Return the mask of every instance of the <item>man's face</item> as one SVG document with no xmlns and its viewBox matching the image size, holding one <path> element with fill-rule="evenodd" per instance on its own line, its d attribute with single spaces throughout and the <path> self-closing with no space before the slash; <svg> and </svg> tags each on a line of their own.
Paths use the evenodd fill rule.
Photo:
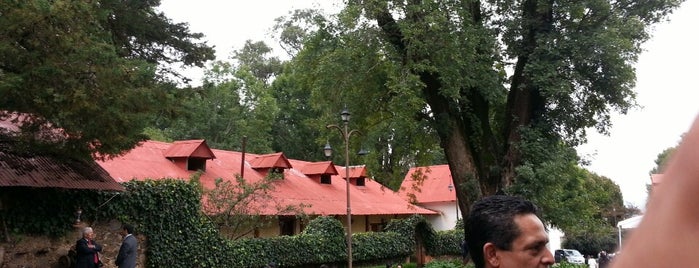
<svg viewBox="0 0 699 268">
<path fill-rule="evenodd" d="M 510 250 L 500 249 L 491 244 L 493 248 L 492 254 L 486 253 L 486 267 L 513 268 L 526 268 L 547 267 L 555 263 L 552 253 L 545 247 L 548 243 L 548 237 L 543 224 L 539 218 L 533 214 L 517 215 L 514 220 L 520 231 L 520 235 L 513 241 Z"/>
</svg>

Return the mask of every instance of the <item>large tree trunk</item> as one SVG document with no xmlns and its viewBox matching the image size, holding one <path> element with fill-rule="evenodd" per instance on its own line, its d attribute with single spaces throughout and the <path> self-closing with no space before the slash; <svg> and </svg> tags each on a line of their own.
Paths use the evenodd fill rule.
<svg viewBox="0 0 699 268">
<path fill-rule="evenodd" d="M 468 215 L 471 204 L 481 196 L 481 190 L 487 188 L 479 182 L 480 176 L 466 130 L 466 124 L 462 119 L 458 107 L 453 107 L 451 102 L 439 93 L 441 86 L 438 74 L 423 72 L 419 74 L 421 80 L 425 85 L 423 92 L 434 117 L 433 125 L 437 130 L 447 160 L 449 165 L 456 191 L 460 209 L 463 215 Z M 409 59 L 404 37 L 398 25 L 386 6 L 376 10 L 375 17 L 387 40 L 403 58 L 404 63 L 416 59 Z M 409 17 L 419 20 L 419 14 L 412 13 Z"/>
<path fill-rule="evenodd" d="M 528 0 L 523 3 L 523 11 L 526 33 L 521 42 L 522 49 L 517 61 L 512 79 L 511 87 L 508 95 L 505 114 L 504 130 L 505 152 L 502 162 L 503 169 L 502 176 L 502 186 L 506 187 L 513 183 L 516 175 L 515 168 L 521 164 L 521 155 L 518 146 L 521 141 L 521 128 L 532 124 L 542 113 L 545 107 L 545 101 L 538 88 L 532 84 L 527 75 L 526 68 L 530 61 L 530 57 L 536 49 L 538 34 L 549 31 L 552 26 L 552 1 L 545 2 L 534 0 Z M 545 3 L 546 6 L 539 6 Z"/>
</svg>

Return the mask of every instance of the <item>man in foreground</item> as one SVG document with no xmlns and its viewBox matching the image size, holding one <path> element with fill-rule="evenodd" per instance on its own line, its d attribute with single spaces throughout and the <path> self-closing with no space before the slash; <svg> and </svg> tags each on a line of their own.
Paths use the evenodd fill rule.
<svg viewBox="0 0 699 268">
<path fill-rule="evenodd" d="M 538 216 L 538 208 L 531 202 L 518 197 L 501 195 L 496 195 L 481 199 L 474 204 L 468 219 L 467 242 L 471 257 L 477 268 L 516 268 L 547 267 L 554 264 L 554 257 L 547 248 L 548 240 L 548 235 L 543 223 Z"/>
</svg>

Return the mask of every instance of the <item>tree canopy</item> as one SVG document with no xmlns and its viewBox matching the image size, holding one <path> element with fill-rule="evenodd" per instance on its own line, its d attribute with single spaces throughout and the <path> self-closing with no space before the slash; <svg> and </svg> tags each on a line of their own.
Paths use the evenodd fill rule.
<svg viewBox="0 0 699 268">
<path fill-rule="evenodd" d="M 2 0 L 0 7 L 0 94 L 1 117 L 14 116 L 23 134 L 11 139 L 39 143 L 51 143 L 46 148 L 63 151 L 77 157 L 106 156 L 118 154 L 144 139 L 143 129 L 155 116 L 177 112 L 172 102 L 177 99 L 174 85 L 183 79 L 166 64 L 174 62 L 202 66 L 204 62 L 213 58 L 213 49 L 200 40 L 204 35 L 189 32 L 187 24 L 173 22 L 155 9 L 159 4 L 158 0 L 140 1 L 102 1 L 36 0 L 22 1 Z M 47 126 L 64 134 L 61 140 L 35 139 L 36 133 Z"/>
<path fill-rule="evenodd" d="M 540 154 L 560 144 L 569 147 L 585 141 L 586 129 L 593 128 L 606 133 L 612 112 L 624 113 L 635 104 L 633 88 L 635 80 L 634 64 L 641 50 L 641 44 L 649 38 L 651 26 L 660 21 L 683 1 L 677 0 L 660 0 L 640 3 L 636 1 L 550 1 L 530 0 L 508 1 L 406 1 L 352 0 L 335 18 L 303 13 L 315 27 L 291 27 L 301 16 L 288 18 L 283 24 L 291 31 L 282 31 L 291 46 L 299 51 L 293 59 L 296 82 L 311 91 L 311 103 L 321 112 L 323 122 L 335 122 L 329 116 L 346 104 L 354 113 L 358 127 L 377 150 L 394 153 L 404 149 L 410 154 L 399 154 L 396 163 L 417 163 L 434 159 L 434 144 L 438 144 L 451 170 L 462 213 L 467 214 L 471 203 L 480 197 L 506 191 L 518 181 L 523 164 L 532 163 L 532 159 L 526 159 L 521 146 L 528 143 L 542 144 Z M 545 166 L 533 165 L 533 172 L 554 183 L 556 174 L 544 174 Z M 375 153 L 370 161 L 380 167 L 387 159 Z M 560 161 L 576 161 L 575 157 L 564 156 Z M 298 34 L 299 29 L 309 29 L 310 33 Z"/>
</svg>

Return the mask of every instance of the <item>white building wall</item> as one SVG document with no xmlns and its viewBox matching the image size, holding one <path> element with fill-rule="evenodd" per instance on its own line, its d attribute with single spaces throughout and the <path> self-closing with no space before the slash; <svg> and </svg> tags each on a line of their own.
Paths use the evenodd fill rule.
<svg viewBox="0 0 699 268">
<path fill-rule="evenodd" d="M 427 219 L 432 226 L 436 231 L 447 230 L 453 230 L 456 224 L 457 216 L 460 220 L 461 215 L 457 213 L 457 207 L 455 202 L 442 202 L 438 203 L 420 204 L 422 207 L 436 211 L 441 213 L 437 215 L 428 215 Z"/>
<path fill-rule="evenodd" d="M 562 242 L 564 235 L 564 233 L 559 229 L 554 226 L 548 225 L 549 231 L 549 243 L 547 247 L 552 253 L 556 250 L 562 248 Z"/>
</svg>

